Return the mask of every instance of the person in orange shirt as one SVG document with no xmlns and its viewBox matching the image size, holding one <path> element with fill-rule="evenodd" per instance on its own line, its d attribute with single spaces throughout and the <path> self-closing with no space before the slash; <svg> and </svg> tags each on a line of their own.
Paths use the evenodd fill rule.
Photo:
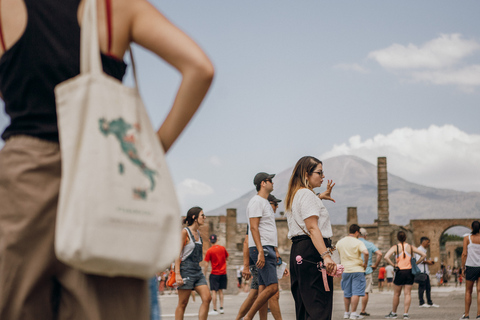
<svg viewBox="0 0 480 320">
<path fill-rule="evenodd" d="M 385 283 L 386 271 L 385 265 L 384 263 L 380 269 L 379 268 L 378 279 L 378 285 L 379 291 L 383 291 L 384 281 Z"/>
<path fill-rule="evenodd" d="M 405 242 L 407 238 L 405 231 L 399 231 L 397 234 L 398 244 L 391 247 L 385 255 L 385 260 L 391 265 L 395 267 L 394 289 L 394 293 L 392 311 L 384 318 L 397 318 L 397 309 L 399 304 L 401 291 L 404 289 L 404 310 L 403 319 L 410 319 L 408 313 L 411 302 L 411 291 L 414 281 L 414 277 L 412 273 L 412 268 L 411 259 L 414 252 L 422 257 L 416 262 L 418 264 L 424 260 L 426 256 L 424 252 Z M 390 261 L 390 257 L 395 253 L 395 262 Z"/>
<path fill-rule="evenodd" d="M 223 290 L 227 288 L 227 272 L 226 263 L 228 259 L 229 255 L 225 247 L 216 244 L 217 240 L 217 236 L 213 233 L 210 237 L 210 241 L 213 245 L 207 251 L 204 259 L 207 263 L 205 271 L 205 276 L 207 273 L 209 264 L 207 262 L 211 262 L 212 270 L 209 279 L 210 285 L 210 289 L 212 293 L 213 306 L 213 310 L 208 315 L 216 315 L 224 313 L 223 305 L 224 299 Z M 217 293 L 218 291 L 220 303 L 220 308 L 217 312 Z"/>
</svg>

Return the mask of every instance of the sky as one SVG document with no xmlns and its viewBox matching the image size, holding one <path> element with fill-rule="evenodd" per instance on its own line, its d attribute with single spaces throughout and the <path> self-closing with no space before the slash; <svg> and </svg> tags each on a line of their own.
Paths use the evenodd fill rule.
<svg viewBox="0 0 480 320">
<path fill-rule="evenodd" d="M 480 1 L 379 1 L 218 1 L 210 0 L 194 1 L 151 1 L 160 11 L 195 40 L 206 52 L 215 66 L 216 74 L 211 88 L 199 111 L 167 156 L 181 206 L 184 212 L 196 204 L 208 211 L 239 197 L 254 188 L 253 177 L 258 172 L 276 173 L 293 166 L 301 156 L 312 155 L 322 159 L 345 154 L 356 155 L 374 164 L 379 156 L 387 156 L 389 171 L 409 181 L 432 187 L 480 193 L 480 23 L 478 19 Z M 140 89 L 154 126 L 159 128 L 170 107 L 181 79 L 177 72 L 158 58 L 138 47 L 134 47 Z M 1 107 L 0 129 L 8 125 L 8 118 Z M 326 179 L 334 179 L 325 167 Z M 130 72 L 125 82 L 132 84 Z"/>
</svg>

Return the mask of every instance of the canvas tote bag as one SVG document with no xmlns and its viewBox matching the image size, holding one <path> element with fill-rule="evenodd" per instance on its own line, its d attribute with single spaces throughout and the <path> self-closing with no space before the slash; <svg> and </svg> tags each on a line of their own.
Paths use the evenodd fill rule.
<svg viewBox="0 0 480 320">
<path fill-rule="evenodd" d="M 55 90 L 62 161 L 62 172 L 55 237 L 55 251 L 58 259 L 73 267 L 89 273 L 111 276 L 128 276 L 142 278 L 150 278 L 158 271 L 165 269 L 179 255 L 181 230 L 179 206 L 162 148 L 148 117 L 139 94 L 136 77 L 134 88 L 126 87 L 119 81 L 103 73 L 97 31 L 96 0 L 86 0 L 81 32 L 80 75 L 58 85 Z M 132 55 L 132 64 L 135 76 L 135 68 Z"/>
</svg>

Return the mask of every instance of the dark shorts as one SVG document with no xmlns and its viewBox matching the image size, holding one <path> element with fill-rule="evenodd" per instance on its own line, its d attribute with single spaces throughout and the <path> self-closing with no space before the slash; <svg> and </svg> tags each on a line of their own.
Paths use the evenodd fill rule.
<svg viewBox="0 0 480 320">
<path fill-rule="evenodd" d="M 393 282 L 393 278 L 387 278 L 387 283 L 392 283 Z"/>
<path fill-rule="evenodd" d="M 395 273 L 394 284 L 399 286 L 406 285 L 413 285 L 414 281 L 414 277 L 411 271 L 411 269 L 407 269 L 403 270 L 399 270 L 399 271 Z"/>
<path fill-rule="evenodd" d="M 474 267 L 466 266 L 465 277 L 466 280 L 469 281 L 475 281 L 480 278 L 480 267 Z"/>
<path fill-rule="evenodd" d="M 278 280 L 276 272 L 276 256 L 275 251 L 273 246 L 263 246 L 264 253 L 265 259 L 265 266 L 258 270 L 258 281 L 259 285 L 268 286 L 272 284 L 278 283 Z M 250 247 L 249 250 L 250 256 L 256 265 L 258 258 L 258 251 L 256 247 Z"/>
<path fill-rule="evenodd" d="M 217 275 L 211 274 L 209 278 L 210 286 L 210 290 L 212 291 L 216 291 L 223 290 L 227 288 L 227 276 L 226 274 L 222 275 Z"/>
<path fill-rule="evenodd" d="M 378 279 L 378 282 L 384 282 L 386 280 L 384 279 Z"/>
</svg>

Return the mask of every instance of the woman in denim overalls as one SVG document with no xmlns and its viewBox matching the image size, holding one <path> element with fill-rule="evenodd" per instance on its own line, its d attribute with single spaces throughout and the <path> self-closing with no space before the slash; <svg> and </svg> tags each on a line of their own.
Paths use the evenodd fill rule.
<svg viewBox="0 0 480 320">
<path fill-rule="evenodd" d="M 198 229 L 205 223 L 205 215 L 202 208 L 198 207 L 193 207 L 188 211 L 187 216 L 183 222 L 189 226 L 182 230 L 182 250 L 175 263 L 176 282 L 178 286 L 178 295 L 179 299 L 175 314 L 175 320 L 179 320 L 183 319 L 186 307 L 192 290 L 194 290 L 200 295 L 202 302 L 199 311 L 199 320 L 206 320 L 207 318 L 211 296 L 205 277 L 199 264 L 203 259 L 203 243 Z"/>
</svg>

